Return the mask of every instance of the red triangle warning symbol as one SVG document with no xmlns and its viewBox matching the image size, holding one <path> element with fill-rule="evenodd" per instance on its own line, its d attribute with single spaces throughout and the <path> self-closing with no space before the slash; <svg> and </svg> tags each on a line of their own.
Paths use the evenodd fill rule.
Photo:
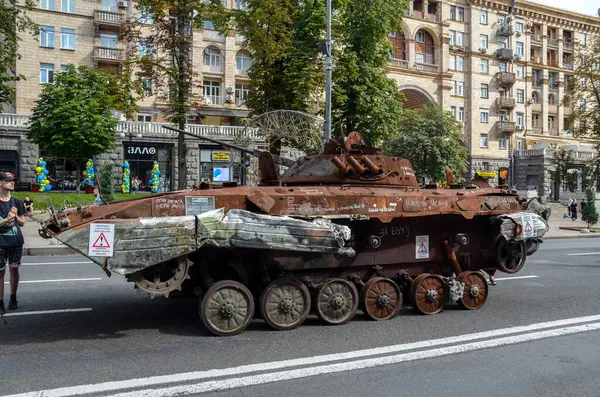
<svg viewBox="0 0 600 397">
<path fill-rule="evenodd" d="M 421 242 L 421 243 L 418 250 L 419 253 L 427 253 L 428 251 L 424 243 L 425 242 Z"/>
<path fill-rule="evenodd" d="M 100 233 L 100 234 L 92 246 L 94 248 L 110 248 L 110 244 L 108 242 L 104 233 Z"/>
<path fill-rule="evenodd" d="M 524 232 L 528 233 L 533 231 L 533 230 L 532 226 L 530 222 L 526 222 L 525 229 L 524 227 Z"/>
</svg>

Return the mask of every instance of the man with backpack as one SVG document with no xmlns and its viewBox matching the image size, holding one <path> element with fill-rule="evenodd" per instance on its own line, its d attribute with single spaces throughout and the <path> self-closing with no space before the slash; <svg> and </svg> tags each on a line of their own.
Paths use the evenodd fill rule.
<svg viewBox="0 0 600 397">
<path fill-rule="evenodd" d="M 23 202 L 16 198 L 11 196 L 11 193 L 14 189 L 15 178 L 12 173 L 4 172 L 0 172 L 0 313 L 5 314 L 4 297 L 4 275 L 8 266 L 10 274 L 10 298 L 8 306 L 9 311 L 18 309 L 17 295 L 16 297 L 19 278 L 19 270 L 24 242 L 23 235 L 20 228 L 24 225 L 25 221 L 24 216 L 26 212 Z"/>
</svg>

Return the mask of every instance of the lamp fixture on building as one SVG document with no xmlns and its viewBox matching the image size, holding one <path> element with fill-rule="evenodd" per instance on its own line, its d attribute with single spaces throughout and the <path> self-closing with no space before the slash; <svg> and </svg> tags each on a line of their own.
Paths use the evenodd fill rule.
<svg viewBox="0 0 600 397">
<path fill-rule="evenodd" d="M 127 135 L 125 132 L 122 132 L 119 134 L 121 138 L 125 138 L 127 136 L 129 137 L 129 142 L 132 142 L 132 139 L 134 135 L 139 139 L 142 138 L 142 134 L 139 132 L 136 134 L 134 134 L 129 128 L 127 131 Z"/>
</svg>

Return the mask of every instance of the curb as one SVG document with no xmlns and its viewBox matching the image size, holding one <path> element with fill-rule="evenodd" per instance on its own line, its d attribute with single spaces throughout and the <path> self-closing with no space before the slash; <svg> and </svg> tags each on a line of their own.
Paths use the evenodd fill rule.
<svg viewBox="0 0 600 397">
<path fill-rule="evenodd" d="M 23 247 L 23 256 L 52 256 L 69 255 L 76 254 L 76 252 L 70 248 L 65 246 L 57 246 L 53 247 Z"/>
<path fill-rule="evenodd" d="M 600 234 L 596 235 L 591 234 L 593 235 L 574 235 L 558 236 L 542 237 L 542 240 L 547 240 L 566 239 L 583 239 L 596 238 L 600 238 Z"/>
</svg>

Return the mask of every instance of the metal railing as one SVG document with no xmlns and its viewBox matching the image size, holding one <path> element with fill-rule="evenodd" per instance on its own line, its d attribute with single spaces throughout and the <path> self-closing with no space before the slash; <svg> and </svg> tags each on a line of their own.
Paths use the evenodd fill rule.
<svg viewBox="0 0 600 397">
<path fill-rule="evenodd" d="M 224 100 L 223 96 L 219 95 L 204 95 L 204 98 L 207 105 L 219 105 L 217 106 L 223 105 L 224 102 L 223 98 Z"/>
<path fill-rule="evenodd" d="M 220 34 L 218 31 L 210 30 L 204 30 L 203 34 L 203 38 L 206 40 L 213 41 L 224 41 L 225 39 L 224 35 Z"/>
<path fill-rule="evenodd" d="M 124 59 L 124 55 L 123 50 L 118 48 L 106 47 L 96 46 L 94 49 L 94 58 L 101 60 L 109 61 L 120 62 Z"/>
<path fill-rule="evenodd" d="M 499 84 L 503 85 L 507 85 L 514 84 L 516 81 L 516 75 L 515 73 L 507 72 L 497 72 L 495 76 Z"/>
<path fill-rule="evenodd" d="M 558 47 L 558 39 L 556 38 L 548 38 L 547 41 L 547 45 L 550 46 Z"/>
<path fill-rule="evenodd" d="M 391 58 L 389 61 L 390 66 L 394 67 L 403 68 L 407 68 L 409 67 L 409 63 L 408 60 L 399 59 Z"/>
</svg>

